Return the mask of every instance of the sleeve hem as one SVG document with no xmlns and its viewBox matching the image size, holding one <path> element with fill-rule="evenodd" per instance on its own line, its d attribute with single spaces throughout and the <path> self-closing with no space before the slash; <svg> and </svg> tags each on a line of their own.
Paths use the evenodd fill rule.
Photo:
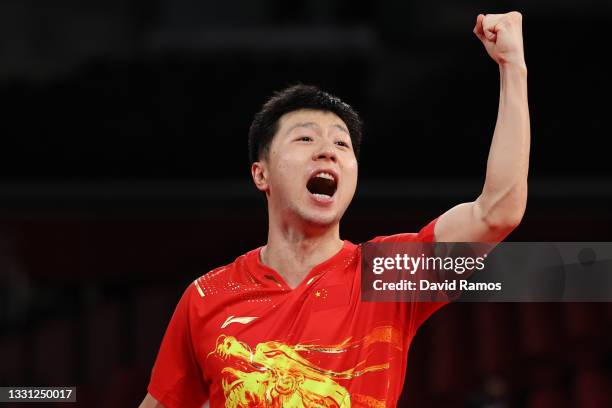
<svg viewBox="0 0 612 408">
<path fill-rule="evenodd" d="M 179 399 L 175 398 L 170 392 L 162 392 L 151 383 L 150 383 L 147 388 L 148 393 L 166 408 L 199 408 L 205 403 L 198 403 L 186 401 Z"/>
<path fill-rule="evenodd" d="M 160 403 L 166 408 L 177 408 L 181 405 L 177 401 L 171 398 L 167 393 L 165 394 L 161 392 L 151 384 L 147 388 L 148 393 L 159 403 Z"/>
<path fill-rule="evenodd" d="M 421 230 L 418 235 L 419 235 L 419 241 L 426 242 L 435 242 L 435 226 L 437 222 L 439 219 L 439 217 L 437 217 L 424 227 Z"/>
</svg>

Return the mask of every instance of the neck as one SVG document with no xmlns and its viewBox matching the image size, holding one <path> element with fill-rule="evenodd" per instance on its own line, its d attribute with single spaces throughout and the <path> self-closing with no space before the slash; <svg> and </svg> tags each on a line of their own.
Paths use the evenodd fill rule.
<svg viewBox="0 0 612 408">
<path fill-rule="evenodd" d="M 260 254 L 262 263 L 275 270 L 282 276 L 291 289 L 299 285 L 312 268 L 335 255 L 343 247 L 343 242 L 339 236 L 339 223 L 335 223 L 329 226 L 305 226 L 298 222 L 280 222 L 270 217 L 268 239 Z"/>
</svg>

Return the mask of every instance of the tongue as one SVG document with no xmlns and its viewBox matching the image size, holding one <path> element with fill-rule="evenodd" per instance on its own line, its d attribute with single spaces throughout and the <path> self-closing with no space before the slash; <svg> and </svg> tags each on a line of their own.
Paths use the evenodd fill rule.
<svg viewBox="0 0 612 408">
<path fill-rule="evenodd" d="M 307 189 L 313 194 L 318 194 L 325 195 L 330 197 L 334 194 L 336 189 L 336 185 L 335 181 L 330 179 L 319 177 L 312 177 L 307 184 Z"/>
</svg>

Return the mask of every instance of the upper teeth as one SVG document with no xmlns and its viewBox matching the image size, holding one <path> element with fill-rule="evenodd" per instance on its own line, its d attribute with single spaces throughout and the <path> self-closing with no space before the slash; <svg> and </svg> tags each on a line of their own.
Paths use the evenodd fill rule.
<svg viewBox="0 0 612 408">
<path fill-rule="evenodd" d="M 321 172 L 316 175 L 316 177 L 326 178 L 327 179 L 334 180 L 334 176 L 329 173 L 325 172 Z"/>
</svg>

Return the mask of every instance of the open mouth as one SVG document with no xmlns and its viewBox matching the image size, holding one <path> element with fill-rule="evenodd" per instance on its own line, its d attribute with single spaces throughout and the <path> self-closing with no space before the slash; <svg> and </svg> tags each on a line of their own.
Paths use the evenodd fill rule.
<svg viewBox="0 0 612 408">
<path fill-rule="evenodd" d="M 337 181 L 335 176 L 328 172 L 322 171 L 314 174 L 309 180 L 306 186 L 310 193 L 314 195 L 316 198 L 325 199 L 329 199 L 335 194 L 337 187 Z"/>
</svg>

